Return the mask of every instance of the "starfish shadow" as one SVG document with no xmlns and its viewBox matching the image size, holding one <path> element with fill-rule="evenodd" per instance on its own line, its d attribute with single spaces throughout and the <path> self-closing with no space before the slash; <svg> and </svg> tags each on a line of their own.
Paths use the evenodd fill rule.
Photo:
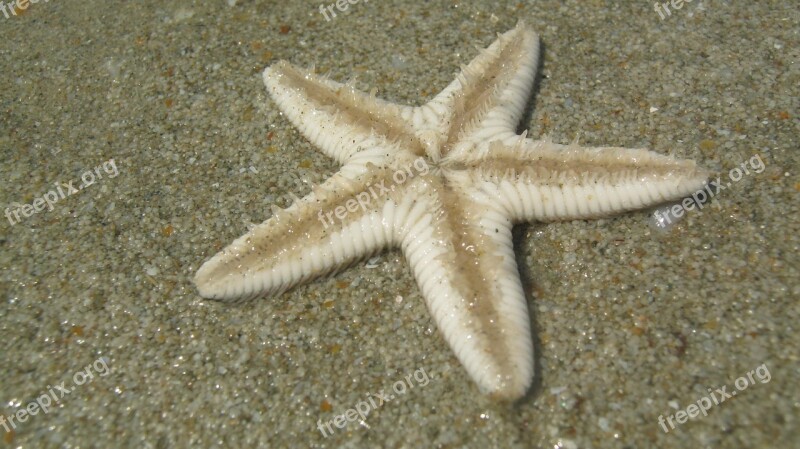
<svg viewBox="0 0 800 449">
<path fill-rule="evenodd" d="M 546 50 L 544 42 L 540 42 L 539 46 L 540 50 L 533 84 L 530 95 L 528 96 L 525 108 L 519 123 L 516 129 L 516 134 L 521 134 L 526 130 L 530 131 L 530 122 L 535 111 L 535 105 L 541 86 L 543 78 L 544 56 Z"/>
<path fill-rule="evenodd" d="M 533 306 L 536 299 L 532 292 L 536 290 L 536 282 L 529 267 L 525 262 L 525 253 L 522 244 L 528 229 L 537 225 L 516 225 L 512 231 L 512 240 L 515 251 L 515 257 L 519 273 L 529 310 L 529 322 L 533 346 L 533 353 L 534 373 L 532 383 L 524 396 L 515 403 L 519 404 L 526 403 L 533 398 L 538 397 L 543 384 L 543 370 L 541 364 L 542 345 L 539 337 L 537 321 Z"/>
</svg>

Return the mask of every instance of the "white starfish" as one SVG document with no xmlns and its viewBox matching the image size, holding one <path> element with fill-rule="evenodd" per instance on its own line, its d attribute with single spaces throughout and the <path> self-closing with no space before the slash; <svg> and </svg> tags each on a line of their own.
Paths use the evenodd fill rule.
<svg viewBox="0 0 800 449">
<path fill-rule="evenodd" d="M 522 24 L 504 34 L 472 61 L 445 90 L 420 108 L 396 105 L 280 61 L 268 68 L 262 74 L 270 95 L 288 118 L 309 140 L 342 164 L 341 170 L 290 207 L 276 213 L 206 262 L 197 273 L 195 280 L 201 296 L 232 301 L 262 295 L 276 295 L 300 283 L 341 268 L 385 248 L 400 247 L 410 264 L 428 307 L 442 334 L 479 388 L 495 397 L 514 400 L 524 395 L 533 377 L 533 352 L 527 307 L 512 246 L 512 226 L 519 222 L 569 220 L 605 216 L 684 197 L 702 187 L 709 175 L 692 161 L 679 160 L 644 150 L 617 148 L 584 148 L 532 140 L 514 133 L 532 87 L 538 59 L 538 35 Z"/>
</svg>

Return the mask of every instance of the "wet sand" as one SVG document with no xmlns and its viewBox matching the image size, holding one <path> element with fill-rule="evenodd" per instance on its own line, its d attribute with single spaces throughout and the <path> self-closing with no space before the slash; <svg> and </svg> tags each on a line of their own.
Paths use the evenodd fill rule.
<svg viewBox="0 0 800 449">
<path fill-rule="evenodd" d="M 798 258 L 799 12 L 787 2 L 769 1 L 733 5 L 693 1 L 668 14 L 647 2 L 393 2 L 361 1 L 327 20 L 315 2 L 116 2 L 51 0 L 34 4 L 18 16 L 0 14 L 1 204 L 6 216 L 0 228 L 0 418 L 0 447 L 561 447 L 565 448 L 646 447 L 790 447 L 798 445 L 800 351 L 798 347 Z M 645 148 L 694 160 L 716 172 L 725 188 L 706 204 L 661 227 L 650 210 L 608 219 L 517 227 L 514 238 L 535 334 L 536 370 L 533 391 L 516 405 L 498 404 L 481 395 L 437 331 L 403 258 L 397 250 L 274 298 L 233 306 L 199 298 L 190 280 L 202 262 L 271 213 L 270 205 L 285 206 L 336 171 L 336 164 L 310 145 L 281 115 L 260 80 L 263 67 L 281 59 L 316 69 L 391 101 L 417 105 L 429 99 L 450 82 L 459 67 L 521 19 L 538 31 L 543 45 L 542 72 L 524 126 L 532 137 L 547 135 L 557 142 Z M 371 401 L 369 413 L 324 436 L 319 426 Z M 691 407 L 710 402 L 706 416 Z M 380 405 L 380 390 L 395 397 Z"/>
</svg>

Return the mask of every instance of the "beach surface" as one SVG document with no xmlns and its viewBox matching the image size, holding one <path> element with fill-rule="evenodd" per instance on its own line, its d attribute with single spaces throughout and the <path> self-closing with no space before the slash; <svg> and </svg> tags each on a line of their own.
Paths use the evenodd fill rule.
<svg viewBox="0 0 800 449">
<path fill-rule="evenodd" d="M 800 447 L 800 304 L 799 258 L 800 12 L 789 2 L 683 2 L 667 11 L 646 1 L 350 1 L 345 12 L 312 1 L 42 1 L 0 13 L 0 204 L 4 213 L 0 240 L 0 447 L 39 448 L 306 447 L 471 448 Z M 440 335 L 400 251 L 388 251 L 333 276 L 303 285 L 277 297 L 231 305 L 200 298 L 191 280 L 201 263 L 271 214 L 271 206 L 286 207 L 335 172 L 338 167 L 293 128 L 268 96 L 260 74 L 271 63 L 285 59 L 400 104 L 421 105 L 450 83 L 460 66 L 521 20 L 540 34 L 543 58 L 531 108 L 520 128 L 560 143 L 641 148 L 698 161 L 724 186 L 698 209 L 673 209 L 665 220 L 649 209 L 600 220 L 524 225 L 515 228 L 515 245 L 534 335 L 535 376 L 530 393 L 515 404 L 496 403 L 481 394 Z"/>
</svg>

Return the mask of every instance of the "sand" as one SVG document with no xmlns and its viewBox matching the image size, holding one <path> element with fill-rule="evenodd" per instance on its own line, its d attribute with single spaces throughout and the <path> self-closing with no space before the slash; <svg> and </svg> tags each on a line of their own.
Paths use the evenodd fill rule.
<svg viewBox="0 0 800 449">
<path fill-rule="evenodd" d="M 797 8 L 786 2 L 686 2 L 668 15 L 648 2 L 500 1 L 357 2 L 328 22 L 315 2 L 222 1 L 120 2 L 51 0 L 32 4 L 18 16 L 0 14 L 0 153 L 0 207 L 11 212 L 0 227 L 0 418 L 0 447 L 473 447 L 477 448 L 790 447 L 799 445 L 800 352 L 798 340 L 798 169 L 800 75 Z M 190 280 L 200 264 L 255 223 L 270 217 L 270 205 L 285 207 L 337 168 L 289 125 L 268 97 L 259 73 L 280 58 L 323 72 L 395 102 L 421 104 L 449 83 L 460 66 L 521 19 L 537 30 L 543 43 L 542 72 L 524 129 L 557 142 L 646 148 L 691 159 L 715 171 L 726 187 L 709 202 L 660 228 L 650 210 L 602 220 L 519 226 L 514 238 L 535 335 L 536 375 L 530 395 L 515 404 L 498 404 L 481 395 L 437 331 L 403 258 L 396 250 L 273 298 L 233 306 L 199 298 Z M 367 404 L 365 419 L 346 420 Z M 326 437 L 318 428 L 334 422 Z M 375 395 L 395 396 L 382 404 Z"/>
</svg>

